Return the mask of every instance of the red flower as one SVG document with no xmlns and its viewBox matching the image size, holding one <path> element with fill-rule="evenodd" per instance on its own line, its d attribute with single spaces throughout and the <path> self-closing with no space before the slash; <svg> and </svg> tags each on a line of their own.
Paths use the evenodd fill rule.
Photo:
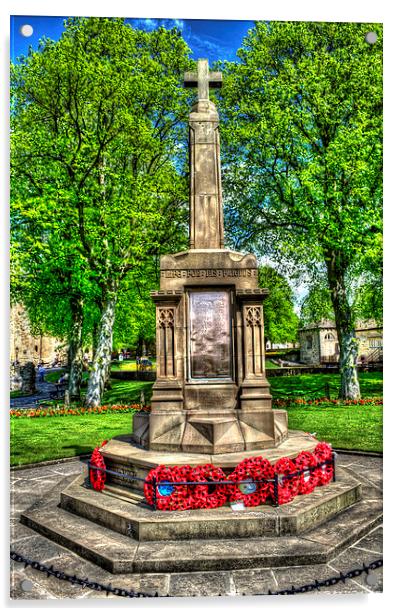
<svg viewBox="0 0 399 616">
<path fill-rule="evenodd" d="M 101 491 L 104 489 L 106 478 L 106 473 L 100 470 L 96 469 L 90 469 L 89 474 L 90 482 L 94 490 Z M 96 447 L 93 452 L 90 460 L 90 464 L 94 466 L 98 467 L 102 469 L 106 469 L 103 457 L 99 450 L 101 448 Z M 102 448 L 108 441 L 104 441 L 101 445 Z"/>
<path fill-rule="evenodd" d="M 318 485 L 324 485 L 330 482 L 333 477 L 333 467 L 332 463 L 333 455 L 331 445 L 324 442 L 319 442 L 314 451 L 314 455 L 318 464 L 325 463 L 319 468 L 317 472 L 318 476 Z"/>
<path fill-rule="evenodd" d="M 215 508 L 224 505 L 227 499 L 229 491 L 229 486 L 222 483 L 219 485 L 210 483 L 206 486 L 205 482 L 218 482 L 226 481 L 226 476 L 222 469 L 210 464 L 195 467 L 191 473 L 192 481 L 204 482 L 202 485 L 197 485 L 191 486 L 191 498 L 192 508 L 206 508 L 204 509 Z"/>
<path fill-rule="evenodd" d="M 311 467 L 315 467 L 317 463 L 315 456 L 309 452 L 301 452 L 295 459 L 296 470 L 305 472 L 299 476 L 298 494 L 306 494 L 311 493 L 318 484 L 318 476 L 317 469 L 311 470 L 307 470 Z"/>
<path fill-rule="evenodd" d="M 276 462 L 274 466 L 274 473 L 279 475 L 277 494 L 278 504 L 282 504 L 290 502 L 298 493 L 299 485 L 299 477 L 295 477 L 285 478 L 285 476 L 296 472 L 297 470 L 296 466 L 292 459 L 287 457 L 283 457 Z M 273 497 L 275 498 L 274 492 Z"/>
<path fill-rule="evenodd" d="M 228 480 L 238 482 L 230 487 L 230 501 L 234 501 L 238 500 L 242 501 L 246 507 L 256 506 L 265 502 L 271 491 L 272 484 L 268 481 L 274 478 L 273 467 L 269 461 L 259 456 L 245 459 L 239 463 L 233 472 L 228 476 Z"/>
<path fill-rule="evenodd" d="M 183 510 L 191 508 L 191 496 L 189 486 L 183 485 L 176 485 L 176 482 L 187 482 L 191 481 L 191 467 L 187 465 L 180 467 L 166 467 L 163 464 L 150 471 L 147 476 L 144 485 L 144 495 L 147 501 L 150 505 L 154 505 L 154 486 L 153 481 L 155 478 L 156 484 L 156 508 L 163 510 Z"/>
</svg>

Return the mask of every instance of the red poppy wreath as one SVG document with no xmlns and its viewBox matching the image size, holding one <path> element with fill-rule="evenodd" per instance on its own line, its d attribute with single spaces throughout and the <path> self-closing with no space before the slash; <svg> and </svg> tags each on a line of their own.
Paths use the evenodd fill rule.
<svg viewBox="0 0 399 616">
<path fill-rule="evenodd" d="M 223 483 L 218 484 L 213 482 L 222 482 L 226 481 L 226 476 L 222 469 L 210 464 L 206 464 L 192 469 L 192 481 L 199 482 L 203 482 L 199 485 L 195 485 L 191 486 L 192 490 L 191 497 L 192 508 L 199 509 L 207 509 L 219 507 L 224 505 L 227 499 L 229 492 L 229 486 Z"/>
<path fill-rule="evenodd" d="M 324 463 L 319 467 L 317 472 L 318 478 L 318 485 L 324 485 L 330 482 L 333 477 L 333 462 L 332 464 L 333 454 L 332 449 L 330 445 L 324 442 L 319 442 L 314 451 L 314 455 L 318 464 Z"/>
<path fill-rule="evenodd" d="M 277 500 L 278 504 L 284 504 L 290 502 L 298 494 L 299 484 L 299 476 L 289 477 L 285 477 L 297 472 L 297 468 L 293 460 L 287 457 L 283 457 L 276 462 L 274 466 L 274 472 L 278 475 Z M 273 498 L 276 499 L 276 496 L 273 492 Z"/>
<path fill-rule="evenodd" d="M 260 457 L 253 457 L 245 459 L 239 463 L 233 472 L 228 476 L 228 480 L 236 482 L 235 484 L 230 486 L 230 501 L 242 501 L 246 507 L 253 507 L 264 503 L 271 492 L 271 484 L 268 480 L 273 480 L 273 467 L 267 459 Z"/>
<path fill-rule="evenodd" d="M 99 450 L 101 448 L 109 441 L 105 440 L 100 447 L 96 447 L 93 451 L 90 460 L 90 465 L 97 467 L 96 469 L 89 468 L 89 474 L 90 482 L 94 490 L 98 491 L 102 491 L 104 489 L 106 478 L 106 471 L 105 473 L 106 466 L 102 455 Z M 101 470 L 98 469 L 105 469 Z"/>
<path fill-rule="evenodd" d="M 295 458 L 295 464 L 297 471 L 302 471 L 302 473 L 299 477 L 298 492 L 300 494 L 308 494 L 312 492 L 318 484 L 319 478 L 317 470 L 315 468 L 317 461 L 314 455 L 310 452 L 302 452 Z"/>
<path fill-rule="evenodd" d="M 162 465 L 151 470 L 147 476 L 144 485 L 144 495 L 147 501 L 150 505 L 154 506 L 154 500 L 156 508 L 162 510 L 184 510 L 192 508 L 192 503 L 190 486 L 184 485 L 178 485 L 179 482 L 188 482 L 192 481 L 191 476 L 193 470 L 189 465 L 169 467 Z M 154 489 L 154 479 L 156 483 L 156 488 Z M 154 490 L 156 493 L 156 498 L 154 498 Z"/>
</svg>

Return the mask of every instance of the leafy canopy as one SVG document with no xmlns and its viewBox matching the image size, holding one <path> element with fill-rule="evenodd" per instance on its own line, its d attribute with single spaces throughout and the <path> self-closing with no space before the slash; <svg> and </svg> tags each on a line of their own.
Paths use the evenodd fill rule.
<svg viewBox="0 0 399 616">
<path fill-rule="evenodd" d="M 221 92 L 223 141 L 222 150 L 225 154 L 225 194 L 231 235 L 239 235 L 242 244 L 284 262 L 293 275 L 320 270 L 334 253 L 343 271 L 362 260 L 365 254 L 379 252 L 381 243 L 382 215 L 382 30 L 381 24 L 280 22 L 258 22 L 248 34 L 238 54 L 241 63 L 227 63 L 224 68 L 224 86 Z M 371 30 L 377 33 L 377 42 L 370 46 L 365 40 L 365 34 Z"/>
<path fill-rule="evenodd" d="M 65 32 L 59 41 L 43 40 L 37 53 L 32 50 L 11 67 L 11 183 L 13 266 L 14 291 L 30 304 L 39 321 L 50 306 L 69 329 L 68 295 L 81 294 L 95 319 L 109 287 L 116 288 L 126 276 L 160 253 L 180 248 L 186 235 L 187 203 L 186 159 L 179 146 L 184 128 L 187 93 L 181 86 L 181 75 L 189 65 L 188 48 L 177 30 L 160 29 L 153 32 L 135 30 L 121 19 L 89 18 L 67 19 Z"/>
</svg>

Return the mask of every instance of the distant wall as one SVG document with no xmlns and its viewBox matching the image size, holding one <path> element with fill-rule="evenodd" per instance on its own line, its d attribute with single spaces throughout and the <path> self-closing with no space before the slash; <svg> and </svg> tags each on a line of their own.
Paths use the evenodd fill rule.
<svg viewBox="0 0 399 616">
<path fill-rule="evenodd" d="M 22 365 L 28 362 L 32 362 L 36 365 L 41 362 L 47 364 L 51 364 L 58 354 L 59 361 L 64 363 L 67 357 L 65 346 L 61 341 L 49 336 L 40 335 L 36 336 L 32 334 L 28 315 L 22 304 L 16 304 L 11 307 L 10 316 L 10 363 L 17 361 Z"/>
</svg>

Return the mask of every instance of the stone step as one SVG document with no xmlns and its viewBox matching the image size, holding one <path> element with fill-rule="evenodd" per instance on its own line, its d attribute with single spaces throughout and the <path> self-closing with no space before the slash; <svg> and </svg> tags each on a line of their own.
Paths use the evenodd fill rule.
<svg viewBox="0 0 399 616">
<path fill-rule="evenodd" d="M 242 511 L 232 511 L 229 506 L 208 510 L 168 511 L 154 511 L 146 504 L 134 501 L 135 495 L 119 486 L 109 486 L 108 493 L 100 493 L 86 487 L 84 475 L 77 478 L 61 492 L 61 507 L 66 510 L 95 522 L 119 533 L 145 541 L 197 539 L 219 539 L 257 537 L 287 535 L 295 535 L 317 526 L 360 499 L 361 495 L 361 486 L 359 481 L 351 479 L 344 471 L 340 471 L 339 480 L 322 487 L 318 487 L 313 493 L 296 497 L 292 502 L 277 508 L 270 505 L 248 508 Z"/>
<path fill-rule="evenodd" d="M 39 507 L 34 507 L 21 514 L 21 522 L 53 541 L 74 552 L 80 556 L 96 564 L 113 573 L 130 573 L 136 570 L 134 564 L 139 542 L 133 539 L 127 538 L 113 531 L 98 525 L 86 519 L 63 510 L 56 506 L 48 506 L 44 504 Z"/>
<path fill-rule="evenodd" d="M 291 536 L 231 539 L 214 539 L 171 541 L 138 541 L 102 527 L 91 521 L 54 506 L 54 493 L 22 514 L 21 521 L 33 529 L 59 544 L 113 573 L 152 572 L 168 572 L 226 570 L 253 568 L 295 566 L 327 562 L 339 554 L 342 550 L 381 523 L 382 511 L 380 499 L 369 499 L 358 502 L 319 527 L 295 537 Z"/>
</svg>

